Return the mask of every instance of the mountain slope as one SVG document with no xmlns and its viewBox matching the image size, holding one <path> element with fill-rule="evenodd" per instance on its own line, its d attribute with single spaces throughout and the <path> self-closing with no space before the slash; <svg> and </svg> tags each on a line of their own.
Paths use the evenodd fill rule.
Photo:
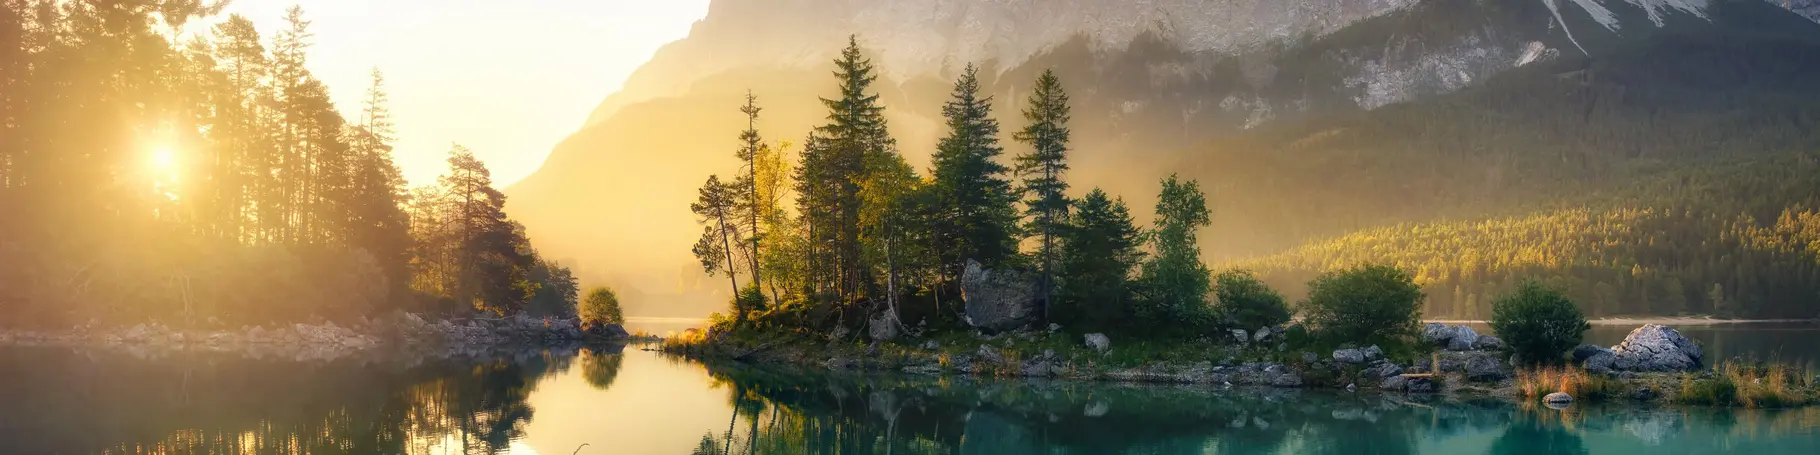
<svg viewBox="0 0 1820 455">
<path fill-rule="evenodd" d="M 1348 230 L 1451 213 L 1446 207 L 1482 205 L 1474 192 L 1457 199 L 1431 194 L 1435 209 L 1356 210 L 1327 205 L 1350 202 L 1346 198 L 1280 196 L 1231 188 L 1280 188 L 1310 182 L 1309 175 L 1393 166 L 1430 167 L 1413 157 L 1368 158 L 1395 145 L 1290 147 L 1345 119 L 1382 123 L 1380 135 L 1422 131 L 1424 124 L 1394 121 L 1412 111 L 1399 103 L 1451 94 L 1504 76 L 1537 84 L 1561 79 L 1610 59 L 1674 60 L 1686 41 L 1802 42 L 1818 26 L 1761 0 L 1479 0 L 1262 2 L 1248 0 L 1123 2 L 1072 0 L 1065 5 L 1032 1 L 719 0 L 686 39 L 666 47 L 597 110 L 587 126 L 556 148 L 541 171 L 509 189 L 514 214 L 542 246 L 576 258 L 583 279 L 607 279 L 655 295 L 692 293 L 702 276 L 686 253 L 697 231 L 686 206 L 707 174 L 732 172 L 737 132 L 746 125 L 736 108 L 750 89 L 767 109 L 758 126 L 769 140 L 799 142 L 823 114 L 816 96 L 832 96 L 827 60 L 854 32 L 887 75 L 878 85 L 895 137 L 912 163 L 922 168 L 940 132 L 939 109 L 957 67 L 975 60 L 989 70 L 981 83 L 997 98 L 995 116 L 1015 130 L 1027 85 L 1042 69 L 1056 69 L 1075 100 L 1075 141 L 1070 179 L 1078 190 L 1101 186 L 1141 207 L 1148 206 L 1156 178 L 1177 170 L 1253 198 L 1215 207 L 1221 225 L 1211 250 L 1226 255 L 1261 254 Z M 1460 134 L 1523 137 L 1525 129 L 1571 121 L 1553 117 L 1499 120 L 1529 124 L 1500 129 L 1497 122 L 1460 126 L 1423 144 L 1427 149 L 1486 146 Z M 1707 119 L 1646 110 L 1614 112 L 1613 118 L 1648 132 L 1680 132 Z M 1535 116 L 1535 112 L 1602 112 L 1609 85 L 1596 96 L 1540 99 L 1520 113 L 1492 110 L 1481 115 Z M 1454 186 L 1429 173 L 1412 182 L 1393 173 L 1346 184 L 1360 195 Z M 1436 104 L 1510 103 L 1546 86 L 1490 92 Z M 1753 83 L 1754 60 L 1711 83 Z M 1346 223 L 1309 223 L 1331 208 L 1349 214 Z M 1537 143 L 1539 157 L 1551 147 L 1590 147 L 1584 143 Z M 1681 99 L 1670 94 L 1636 101 L 1672 105 Z M 700 308 L 717 307 L 720 297 L 696 295 Z M 1736 104 L 1684 106 L 1690 109 L 1740 109 Z M 1299 207 L 1251 207 L 1298 200 Z M 1260 24 L 1252 28 L 1230 26 L 1230 20 Z M 1639 80 L 1641 96 L 1656 81 Z M 1736 141 L 1740 132 L 1711 133 Z"/>
</svg>

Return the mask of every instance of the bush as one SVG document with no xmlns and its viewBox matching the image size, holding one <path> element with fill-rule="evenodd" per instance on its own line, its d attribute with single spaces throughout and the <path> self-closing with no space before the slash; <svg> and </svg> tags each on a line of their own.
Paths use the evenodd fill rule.
<svg viewBox="0 0 1820 455">
<path fill-rule="evenodd" d="M 624 324 L 624 318 L 615 293 L 605 286 L 592 288 L 578 306 L 577 313 L 584 327 L 592 327 L 599 324 Z"/>
<path fill-rule="evenodd" d="M 1219 311 L 1231 322 L 1249 330 L 1267 326 L 1277 326 L 1288 322 L 1291 317 L 1291 312 L 1282 295 L 1270 288 L 1247 270 L 1231 270 L 1217 275 L 1215 294 Z"/>
<path fill-rule="evenodd" d="M 1378 265 L 1364 265 L 1348 269 L 1324 273 L 1309 283 L 1309 297 L 1300 305 L 1306 321 L 1316 337 L 1330 344 L 1378 345 L 1387 350 L 1404 350 L 1413 345 L 1419 330 L 1420 308 L 1426 296 L 1406 272 L 1393 267 Z"/>
<path fill-rule="evenodd" d="M 735 297 L 733 303 L 735 311 L 738 316 L 742 321 L 752 313 L 764 311 L 767 306 L 767 297 L 758 285 L 749 282 L 746 286 L 742 287 L 740 291 Z"/>
<path fill-rule="evenodd" d="M 1533 281 L 1527 281 L 1520 285 L 1515 293 L 1494 300 L 1490 325 L 1506 346 L 1524 361 L 1530 363 L 1555 364 L 1560 362 L 1564 354 L 1581 343 L 1584 334 L 1590 327 L 1577 305 L 1560 292 Z"/>
</svg>

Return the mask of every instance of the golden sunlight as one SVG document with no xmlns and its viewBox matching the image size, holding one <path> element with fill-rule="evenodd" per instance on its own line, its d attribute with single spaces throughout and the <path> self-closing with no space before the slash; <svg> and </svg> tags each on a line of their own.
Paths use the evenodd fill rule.
<svg viewBox="0 0 1820 455">
<path fill-rule="evenodd" d="M 152 170 L 160 174 L 170 175 L 175 172 L 177 165 L 177 158 L 176 153 L 170 146 L 157 146 L 151 151 L 149 164 Z"/>
</svg>

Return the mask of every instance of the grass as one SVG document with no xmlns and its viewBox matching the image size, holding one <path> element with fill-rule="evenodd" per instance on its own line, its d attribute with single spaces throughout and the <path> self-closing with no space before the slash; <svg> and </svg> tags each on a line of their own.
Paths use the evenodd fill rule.
<svg viewBox="0 0 1820 455">
<path fill-rule="evenodd" d="M 1519 395 L 1526 399 L 1538 399 L 1555 392 L 1566 393 L 1578 400 L 1589 402 L 1598 402 L 1621 396 L 1627 387 L 1622 382 L 1600 375 L 1589 374 L 1582 369 L 1571 367 L 1541 367 L 1518 371 L 1516 382 Z"/>
<path fill-rule="evenodd" d="M 1721 364 L 1710 378 L 1699 378 L 1692 375 L 1683 375 L 1675 401 L 1683 404 L 1753 408 L 1781 408 L 1808 405 L 1816 401 L 1810 380 L 1792 371 L 1797 371 L 1782 363 L 1758 363 L 1734 361 Z"/>
</svg>

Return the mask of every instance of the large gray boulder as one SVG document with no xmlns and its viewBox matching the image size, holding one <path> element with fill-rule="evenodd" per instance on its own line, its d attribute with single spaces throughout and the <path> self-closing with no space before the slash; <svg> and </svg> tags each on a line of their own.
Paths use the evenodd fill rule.
<svg viewBox="0 0 1820 455">
<path fill-rule="evenodd" d="M 1108 337 L 1101 333 L 1091 333 L 1084 336 L 1085 345 L 1097 352 L 1103 354 L 1109 351 L 1110 347 L 1110 341 Z"/>
<path fill-rule="evenodd" d="M 1476 355 L 1467 360 L 1465 368 L 1468 380 L 1482 382 L 1495 382 L 1503 380 L 1509 377 L 1504 364 L 1495 357 L 1487 355 Z"/>
<path fill-rule="evenodd" d="M 1331 356 L 1334 361 L 1338 363 L 1349 364 L 1360 364 L 1366 362 L 1366 356 L 1363 350 L 1357 349 L 1340 349 L 1332 352 Z"/>
<path fill-rule="evenodd" d="M 1468 351 L 1477 349 L 1480 345 L 1480 335 L 1471 327 L 1464 325 L 1448 325 L 1437 323 L 1428 323 L 1422 329 L 1422 339 L 1436 346 L 1455 351 Z"/>
<path fill-rule="evenodd" d="M 1034 274 L 1024 273 L 1013 270 L 985 270 L 977 261 L 969 260 L 961 278 L 961 287 L 967 322 L 974 327 L 990 332 L 1000 332 L 1018 329 L 1027 325 L 1037 317 L 1037 278 Z"/>
<path fill-rule="evenodd" d="M 868 320 L 868 335 L 872 340 L 881 341 L 890 341 L 896 339 L 901 334 L 900 325 L 895 321 L 895 317 L 888 312 L 881 312 L 876 316 Z"/>
<path fill-rule="evenodd" d="M 1703 352 L 1696 343 L 1682 335 L 1675 329 L 1656 324 L 1647 324 L 1634 330 L 1618 345 L 1611 348 L 1615 356 L 1614 369 L 1622 371 L 1653 371 L 1657 372 L 1680 371 L 1692 371 L 1701 368 L 1703 364 Z"/>
</svg>

